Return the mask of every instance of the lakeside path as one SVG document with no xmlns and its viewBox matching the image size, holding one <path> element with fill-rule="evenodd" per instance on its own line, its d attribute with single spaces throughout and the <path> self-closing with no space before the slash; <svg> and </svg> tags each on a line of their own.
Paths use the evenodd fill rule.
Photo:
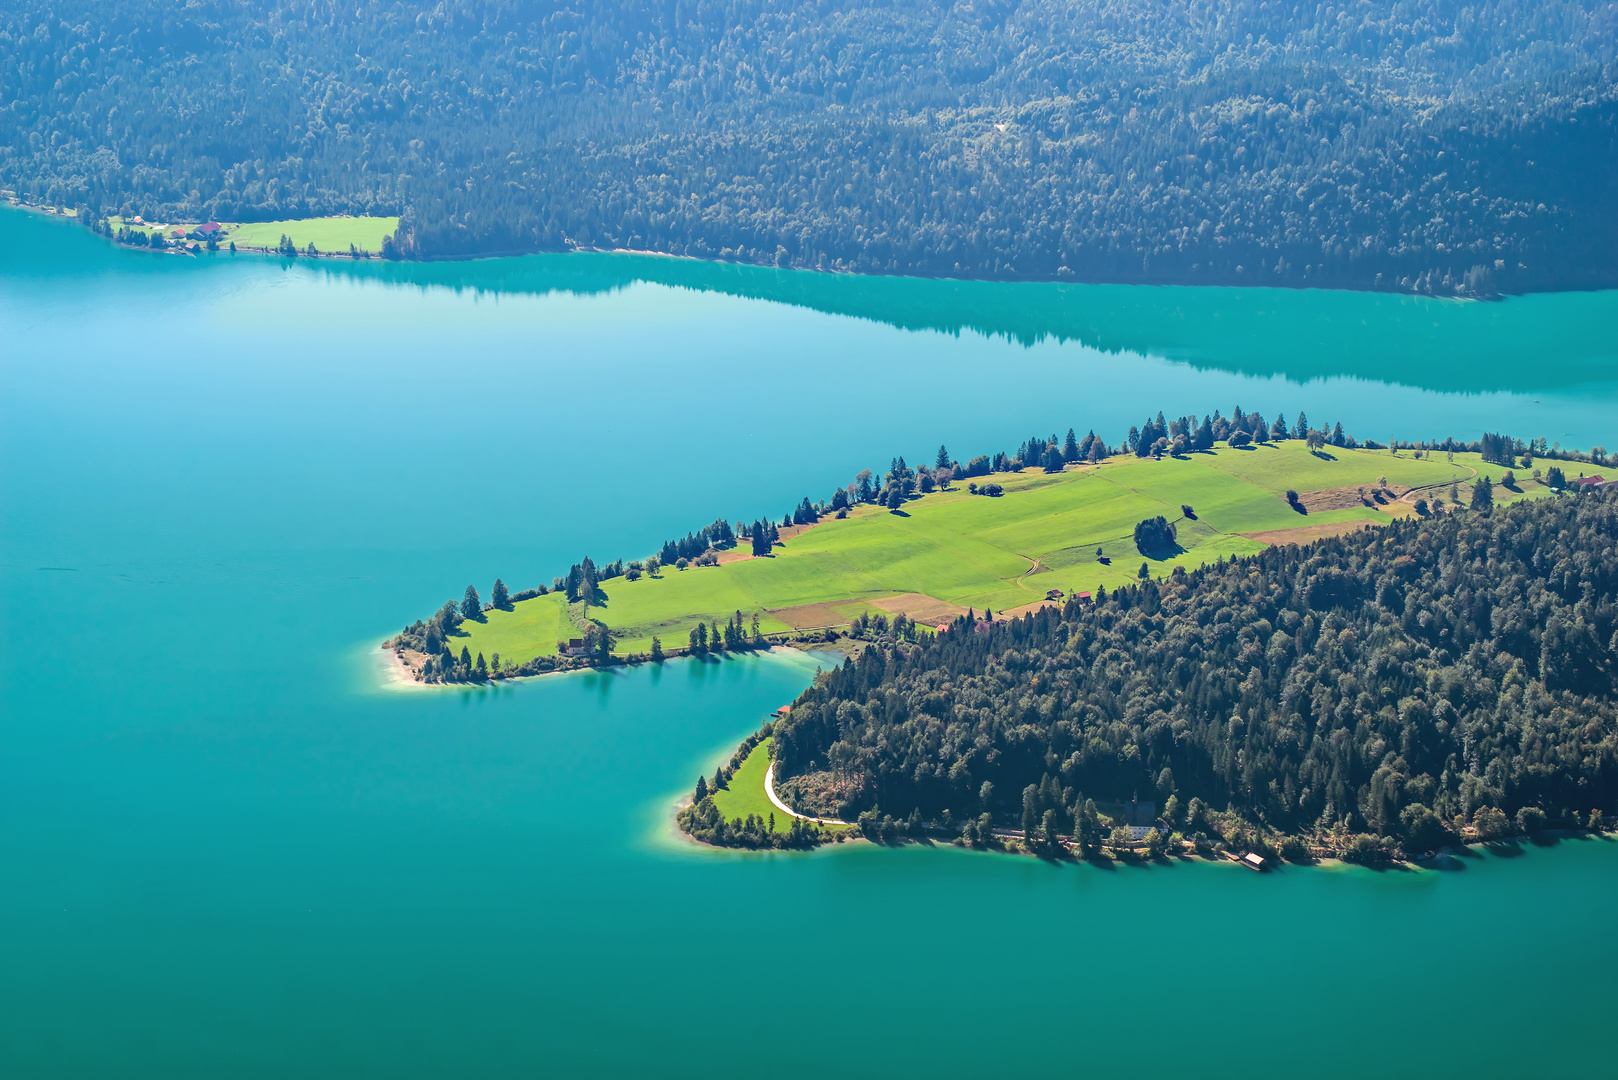
<svg viewBox="0 0 1618 1080">
<path fill-rule="evenodd" d="M 771 761 L 765 775 L 765 792 L 770 802 L 778 809 L 790 816 L 818 824 L 837 825 L 847 826 L 853 824 L 833 818 L 821 818 L 800 814 L 792 810 L 776 795 L 773 785 L 774 762 Z"/>
</svg>

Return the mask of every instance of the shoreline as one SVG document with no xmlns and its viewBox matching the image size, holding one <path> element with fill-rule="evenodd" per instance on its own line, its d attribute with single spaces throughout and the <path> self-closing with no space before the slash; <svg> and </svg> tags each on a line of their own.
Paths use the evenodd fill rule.
<svg viewBox="0 0 1618 1080">
<path fill-rule="evenodd" d="M 760 271 L 797 272 L 856 279 L 864 278 L 1006 285 L 1161 287 L 1299 292 L 1310 291 L 1401 297 L 1464 303 L 1494 303 L 1527 296 L 1614 291 L 1613 287 L 1547 288 L 1473 296 L 1399 289 L 1391 287 L 1268 283 L 1227 281 L 1197 281 L 1173 275 L 1157 280 L 1104 277 L 981 277 L 910 273 L 864 273 L 851 269 L 810 266 L 778 266 L 773 263 L 718 258 L 643 249 L 593 247 L 574 244 L 558 249 L 526 249 L 483 252 L 466 255 L 420 256 L 385 261 L 378 251 L 356 259 L 343 252 L 319 252 L 312 258 L 350 258 L 353 262 L 382 261 L 417 263 L 471 262 L 551 254 L 592 254 L 663 258 L 719 267 L 740 267 Z M 76 215 L 63 208 L 25 201 L 14 194 L 1 197 L 6 204 L 21 209 L 74 221 Z M 274 249 L 238 247 L 238 251 L 277 255 Z M 327 218 L 355 217 L 359 214 L 322 215 Z"/>
<path fill-rule="evenodd" d="M 630 661 L 623 658 L 609 665 L 591 665 L 537 672 L 523 675 L 509 675 L 478 682 L 459 682 L 429 683 L 414 676 L 414 671 L 387 643 L 390 639 L 386 639 L 373 650 L 367 646 L 366 651 L 385 654 L 382 660 L 383 688 L 415 689 L 420 690 L 489 687 L 499 684 L 511 683 L 586 672 L 606 672 L 618 669 L 629 669 L 656 662 L 649 659 Z M 807 655 L 813 650 L 792 644 L 771 644 L 761 649 L 750 649 L 736 653 L 724 652 L 718 656 L 747 656 L 770 655 L 780 652 L 799 652 Z M 691 658 L 689 652 L 667 654 L 662 663 Z M 704 657 L 716 655 L 710 652 Z"/>
</svg>

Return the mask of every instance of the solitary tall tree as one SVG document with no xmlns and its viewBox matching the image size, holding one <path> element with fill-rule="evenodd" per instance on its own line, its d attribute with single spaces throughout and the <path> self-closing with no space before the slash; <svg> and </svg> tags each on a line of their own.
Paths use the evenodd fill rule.
<svg viewBox="0 0 1618 1080">
<path fill-rule="evenodd" d="M 502 580 L 497 578 L 491 590 L 491 602 L 496 609 L 504 610 L 509 604 L 509 592 Z"/>
<path fill-rule="evenodd" d="M 935 461 L 935 468 L 940 469 L 947 468 L 951 463 L 949 454 L 945 446 L 941 445 L 938 450 Z"/>
<path fill-rule="evenodd" d="M 1080 456 L 1078 444 L 1074 430 L 1070 428 L 1066 436 L 1062 451 L 1062 456 L 1065 462 L 1074 462 L 1079 460 Z"/>
<path fill-rule="evenodd" d="M 651 644 L 650 658 L 655 663 L 661 663 L 664 659 L 664 655 L 660 640 L 655 634 Z"/>
<path fill-rule="evenodd" d="M 1028 784 L 1023 791 L 1023 806 L 1022 825 L 1025 841 L 1032 841 L 1034 831 L 1038 828 L 1039 811 L 1038 789 L 1036 785 Z"/>
<path fill-rule="evenodd" d="M 467 619 L 477 619 L 481 613 L 481 601 L 478 593 L 474 586 L 468 585 L 461 606 L 461 615 Z"/>
</svg>

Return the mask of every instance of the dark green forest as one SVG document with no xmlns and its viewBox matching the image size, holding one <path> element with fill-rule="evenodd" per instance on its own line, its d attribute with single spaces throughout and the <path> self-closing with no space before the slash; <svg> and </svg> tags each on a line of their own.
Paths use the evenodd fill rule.
<svg viewBox="0 0 1618 1080">
<path fill-rule="evenodd" d="M 996 624 L 963 618 L 934 638 L 881 644 L 820 677 L 773 729 L 780 772 L 796 790 L 842 793 L 835 805 L 805 807 L 850 819 L 973 821 L 984 815 L 1034 836 L 1074 831 L 1098 843 L 1094 807 L 1139 799 L 1157 804 L 1162 833 L 1241 835 L 1247 848 L 1298 836 L 1370 860 L 1556 824 L 1580 826 L 1618 806 L 1618 496 L 1598 494 L 1528 501 L 1488 513 L 1466 512 L 1239 558 Z"/>
<path fill-rule="evenodd" d="M 151 0 L 7 0 L 0 8 L 0 185 L 39 201 L 157 218 L 259 220 L 339 213 L 402 213 L 394 256 L 430 258 L 576 247 L 625 247 L 773 265 L 963 277 L 1344 286 L 1468 294 L 1617 285 L 1615 216 L 1607 187 L 1618 158 L 1614 124 L 1618 11 L 1603 0 L 1411 0 L 1346 3 L 976 0 L 972 3 L 643 0 L 607 5 L 450 0 L 430 6 L 381 0 L 155 3 Z"/>
</svg>

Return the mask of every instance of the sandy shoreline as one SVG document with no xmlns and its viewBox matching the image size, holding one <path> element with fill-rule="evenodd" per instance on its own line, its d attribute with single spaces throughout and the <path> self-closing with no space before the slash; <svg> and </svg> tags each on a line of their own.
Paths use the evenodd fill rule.
<svg viewBox="0 0 1618 1080">
<path fill-rule="evenodd" d="M 377 648 L 383 654 L 380 659 L 384 687 L 400 689 L 423 689 L 428 685 L 415 679 L 411 670 L 392 649 L 383 644 Z"/>
</svg>

